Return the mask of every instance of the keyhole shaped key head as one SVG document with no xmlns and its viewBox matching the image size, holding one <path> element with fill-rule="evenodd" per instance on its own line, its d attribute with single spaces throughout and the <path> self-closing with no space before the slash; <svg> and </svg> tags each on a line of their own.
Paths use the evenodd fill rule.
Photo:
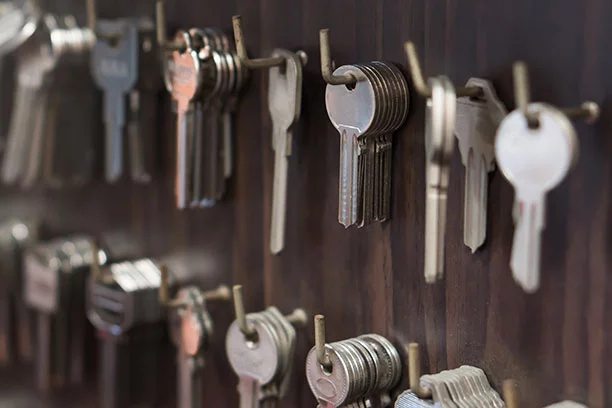
<svg viewBox="0 0 612 408">
<path fill-rule="evenodd" d="M 559 110 L 549 105 L 540 103 L 531 103 L 528 108 L 531 112 L 538 112 L 540 125 L 537 129 L 530 129 L 523 111 L 514 110 L 503 120 L 498 129 L 495 147 L 496 157 L 500 170 L 513 186 L 527 192 L 543 193 L 549 191 L 558 185 L 566 176 L 577 156 L 578 146 L 575 131 L 569 119 Z"/>
<path fill-rule="evenodd" d="M 190 33 L 179 31 L 174 39 L 185 41 L 187 45 L 187 49 L 183 52 L 179 51 L 175 51 L 168 57 L 165 69 L 165 79 L 166 85 L 173 98 L 179 102 L 189 103 L 197 94 L 201 86 L 201 68 L 200 59 L 197 52 L 190 47 Z"/>
<path fill-rule="evenodd" d="M 272 58 L 279 57 L 284 58 L 285 62 L 283 67 L 276 66 L 269 69 L 268 102 L 269 111 L 275 126 L 282 126 L 284 130 L 288 130 L 293 124 L 299 120 L 301 110 L 302 90 L 303 75 L 302 70 L 302 63 L 299 57 L 295 53 L 282 49 L 275 49 L 272 54 Z"/>
<path fill-rule="evenodd" d="M 348 65 L 340 67 L 334 71 L 334 75 L 340 75 L 351 74 L 356 80 L 355 86 L 343 85 L 327 85 L 325 98 L 328 115 L 333 125 L 338 129 L 345 127 L 349 127 L 357 129 L 359 134 L 363 134 L 372 124 L 375 118 L 376 110 L 376 96 L 374 87 L 368 80 L 361 70 L 353 66 Z"/>
<path fill-rule="evenodd" d="M 112 21 L 100 21 L 98 25 L 100 33 L 119 38 L 115 44 L 104 40 L 98 39 L 93 47 L 91 55 L 91 67 L 92 75 L 98 87 L 104 90 L 112 90 L 118 93 L 126 93 L 135 87 L 138 79 L 139 28 L 136 24 L 128 20 L 116 20 Z"/>
</svg>

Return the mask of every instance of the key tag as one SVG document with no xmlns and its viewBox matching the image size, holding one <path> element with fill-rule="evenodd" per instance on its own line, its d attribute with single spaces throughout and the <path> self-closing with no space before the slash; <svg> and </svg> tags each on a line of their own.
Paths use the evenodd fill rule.
<svg viewBox="0 0 612 408">
<path fill-rule="evenodd" d="M 560 109 L 548 104 L 530 102 L 527 66 L 520 61 L 513 66 L 515 97 L 517 108 L 506 117 L 499 126 L 495 143 L 495 154 L 500 171 L 515 188 L 515 202 L 513 214 L 516 223 L 510 263 L 514 279 L 527 293 L 533 293 L 539 289 L 541 233 L 545 226 L 545 195 L 560 184 L 577 160 L 578 152 L 578 144 L 576 132 L 569 118 L 582 118 L 588 123 L 594 123 L 599 115 L 599 107 L 595 102 L 587 101 L 577 108 Z"/>
<path fill-rule="evenodd" d="M 272 147 L 275 153 L 271 222 L 270 252 L 275 255 L 280 253 L 284 249 L 288 179 L 288 158 L 292 155 L 293 132 L 300 118 L 301 110 L 303 73 L 302 68 L 307 62 L 307 54 L 301 50 L 294 52 L 284 49 L 275 49 L 270 57 L 264 58 L 250 59 L 247 54 L 245 38 L 243 33 L 241 16 L 232 17 L 236 49 L 240 62 L 249 69 L 269 68 L 268 106 L 272 122 Z"/>
</svg>

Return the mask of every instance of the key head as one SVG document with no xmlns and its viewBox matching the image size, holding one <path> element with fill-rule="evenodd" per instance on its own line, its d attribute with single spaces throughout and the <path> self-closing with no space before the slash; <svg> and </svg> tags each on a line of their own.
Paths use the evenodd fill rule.
<svg viewBox="0 0 612 408">
<path fill-rule="evenodd" d="M 425 138 L 425 145 L 428 162 L 444 165 L 450 162 L 454 146 L 454 127 L 456 115 L 456 97 L 453 86 L 450 80 L 443 76 L 430 78 L 429 85 L 432 91 L 432 96 L 427 100 L 426 111 Z"/>
<path fill-rule="evenodd" d="M 280 352 L 279 345 L 275 338 L 272 327 L 260 320 L 256 320 L 248 315 L 246 317 L 248 326 L 253 327 L 257 334 L 257 341 L 250 341 L 244 337 L 236 321 L 231 324 L 228 330 L 226 338 L 226 350 L 228 358 L 233 369 L 238 376 L 244 376 L 256 379 L 261 384 L 266 384 L 274 379 L 278 371 L 280 364 Z"/>
<path fill-rule="evenodd" d="M 478 99 L 467 97 L 458 98 L 457 102 L 455 132 L 458 142 L 463 164 L 467 166 L 470 149 L 478 156 L 484 156 L 489 172 L 494 170 L 495 164 L 495 155 L 494 148 L 495 136 L 498 126 L 507 114 L 507 110 L 504 105 L 499 99 L 491 82 L 480 78 L 472 78 L 466 83 L 466 87 L 480 87 L 483 91 L 484 96 Z"/>
<path fill-rule="evenodd" d="M 268 107 L 275 126 L 282 126 L 284 131 L 290 129 L 293 124 L 299 120 L 301 110 L 302 90 L 303 75 L 302 68 L 302 63 L 299 57 L 294 53 L 284 49 L 275 49 L 272 54 L 272 58 L 280 57 L 284 58 L 286 64 L 282 67 L 276 66 L 269 69 L 268 100 Z"/>
<path fill-rule="evenodd" d="M 540 125 L 537 129 L 530 129 L 522 111 L 516 110 L 512 112 L 503 120 L 498 129 L 495 147 L 495 153 L 500 170 L 515 188 L 526 193 L 542 194 L 549 191 L 555 187 L 564 179 L 577 156 L 578 145 L 574 128 L 568 118 L 559 110 L 549 105 L 540 103 L 531 103 L 528 108 L 531 112 L 538 113 Z"/>
<path fill-rule="evenodd" d="M 174 51 L 168 58 L 164 67 L 164 74 L 166 86 L 168 90 L 176 101 L 188 103 L 196 96 L 201 86 L 201 67 L 198 52 L 191 47 L 191 35 L 187 32 L 179 31 L 175 37 L 177 41 L 182 40 L 187 44 L 187 48 L 184 52 L 178 51 Z"/>
<path fill-rule="evenodd" d="M 26 252 L 24 259 L 24 298 L 25 302 L 29 307 L 41 312 L 49 314 L 53 314 L 57 312 L 59 308 L 59 273 L 60 264 L 55 249 L 49 244 L 40 244 Z"/>
<path fill-rule="evenodd" d="M 327 403 L 337 407 L 342 406 L 350 395 L 351 381 L 349 368 L 345 364 L 336 354 L 334 349 L 329 345 L 325 345 L 326 352 L 332 364 L 332 368 L 329 373 L 318 361 L 317 356 L 316 347 L 311 348 L 306 360 L 306 374 L 309 385 L 313 394 L 318 402 L 323 404 Z"/>
<path fill-rule="evenodd" d="M 376 95 L 374 86 L 358 67 L 347 65 L 338 68 L 334 71 L 334 75 L 338 75 L 351 74 L 356 80 L 355 86 L 345 85 L 327 85 L 326 90 L 326 106 L 329 118 L 334 126 L 338 129 L 342 127 L 351 127 L 357 129 L 360 134 L 364 134 L 372 124 L 375 118 L 376 112 Z"/>
<path fill-rule="evenodd" d="M 181 312 L 180 326 L 181 328 L 181 341 L 183 350 L 187 355 L 196 356 L 208 347 L 210 338 L 213 330 L 212 320 L 206 308 L 205 300 L 199 288 L 195 287 L 188 287 L 180 290 L 178 294 L 178 299 L 187 305 Z"/>
<path fill-rule="evenodd" d="M 133 89 L 137 82 L 139 69 L 139 48 L 140 42 L 138 25 L 132 20 L 114 20 L 112 21 L 99 21 L 98 26 L 99 32 L 106 35 L 117 36 L 118 40 L 116 44 L 101 39 L 97 40 L 91 52 L 91 69 L 94 80 L 101 89 L 124 94 Z"/>
</svg>

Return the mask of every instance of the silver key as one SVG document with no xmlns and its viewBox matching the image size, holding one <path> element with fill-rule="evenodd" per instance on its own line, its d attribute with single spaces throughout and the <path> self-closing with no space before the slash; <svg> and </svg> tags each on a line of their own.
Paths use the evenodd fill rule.
<svg viewBox="0 0 612 408">
<path fill-rule="evenodd" d="M 457 115 L 455 127 L 455 132 L 465 171 L 464 208 L 464 244 L 470 248 L 473 254 L 484 242 L 486 237 L 488 185 L 488 173 L 494 171 L 495 167 L 494 141 L 497 127 L 506 115 L 508 111 L 498 97 L 492 84 L 487 80 L 476 78 L 472 78 L 467 82 L 466 87 L 478 87 L 482 89 L 484 94 L 483 100 L 465 97 L 457 99 Z"/>
<path fill-rule="evenodd" d="M 98 21 L 97 31 L 109 35 L 121 35 L 118 44 L 111 44 L 105 40 L 98 39 L 92 51 L 91 60 L 92 75 L 96 83 L 103 91 L 104 120 L 106 127 L 105 151 L 106 173 L 107 182 L 115 182 L 120 178 L 123 172 L 123 134 L 126 116 L 126 96 L 135 86 L 138 80 L 139 31 L 138 26 L 129 20 Z"/>
<path fill-rule="evenodd" d="M 450 162 L 454 146 L 454 134 L 456 107 L 456 98 L 453 86 L 448 78 L 441 76 L 429 80 L 433 95 L 427 101 L 427 107 L 425 133 L 425 144 L 427 164 L 426 173 L 427 182 L 425 246 L 425 279 L 427 283 L 433 283 L 444 275 L 444 245 L 446 221 L 446 209 L 447 191 L 449 179 Z"/>
<path fill-rule="evenodd" d="M 191 103 L 199 91 L 202 83 L 200 72 L 200 59 L 197 51 L 191 47 L 191 38 L 188 32 L 178 32 L 176 38 L 185 42 L 187 47 L 184 52 L 176 51 L 172 53 L 171 57 L 166 65 L 165 74 L 166 85 L 177 105 L 177 149 L 176 188 L 175 192 L 177 208 L 182 209 L 186 208 L 189 200 L 189 182 L 190 178 L 189 169 L 188 149 L 189 143 L 187 125 L 187 114 L 191 108 Z"/>
<path fill-rule="evenodd" d="M 530 129 L 523 113 L 517 109 L 509 114 L 499 127 L 495 147 L 496 157 L 500 170 L 515 188 L 516 199 L 519 203 L 518 221 L 515 228 L 511 259 L 511 267 L 515 281 L 528 293 L 534 293 L 539 287 L 540 253 L 541 239 L 540 235 L 545 223 L 545 194 L 561 183 L 569 171 L 577 156 L 577 138 L 573 127 L 568 118 L 557 109 L 545 104 L 531 103 L 527 109 L 538 114 L 540 118 L 540 126 L 536 129 Z"/>
<path fill-rule="evenodd" d="M 273 133 L 272 138 L 272 145 L 274 152 L 274 171 L 270 249 L 272 254 L 279 254 L 284 247 L 288 173 L 288 158 L 291 154 L 293 127 L 299 119 L 301 111 L 302 87 L 302 61 L 298 55 L 283 49 L 275 49 L 271 57 L 281 57 L 285 59 L 285 64 L 282 70 L 277 66 L 269 69 L 268 107 L 272 120 Z"/>
</svg>

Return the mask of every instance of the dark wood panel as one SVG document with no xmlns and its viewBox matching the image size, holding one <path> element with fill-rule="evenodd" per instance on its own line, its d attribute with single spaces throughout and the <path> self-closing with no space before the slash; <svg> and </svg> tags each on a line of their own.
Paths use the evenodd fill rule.
<svg viewBox="0 0 612 408">
<path fill-rule="evenodd" d="M 330 342 L 372 331 L 387 335 L 400 346 L 416 340 L 423 345 L 425 365 L 431 372 L 468 363 L 483 367 L 497 388 L 506 377 L 518 379 L 526 406 L 540 406 L 569 397 L 596 407 L 612 406 L 612 313 L 612 292 L 610 239 L 611 123 L 608 96 L 612 88 L 612 61 L 607 48 L 611 32 L 612 4 L 603 0 L 505 0 L 494 2 L 479 0 L 338 1 L 228 0 L 222 2 L 177 0 L 167 4 L 169 32 L 181 27 L 216 26 L 231 32 L 231 15 L 241 13 L 251 56 L 268 55 L 274 47 L 305 50 L 310 58 L 304 72 L 302 121 L 296 130 L 290 166 L 286 249 L 279 257 L 268 254 L 273 157 L 270 140 L 271 125 L 267 107 L 267 71 L 254 71 L 237 112 L 234 174 L 225 200 L 211 209 L 180 212 L 173 206 L 174 122 L 167 93 L 160 94 L 158 114 L 151 117 L 161 153 L 158 181 L 146 187 L 123 182 L 111 187 L 98 182 L 82 189 L 23 192 L 2 187 L 2 215 L 41 214 L 53 232 L 85 231 L 101 236 L 123 236 L 140 254 L 185 259 L 200 275 L 202 284 L 243 283 L 249 312 L 274 304 L 287 313 L 299 306 L 326 315 Z M 392 221 L 358 230 L 344 228 L 336 222 L 339 138 L 327 117 L 324 105 L 324 83 L 319 74 L 318 29 L 330 27 L 333 55 L 338 65 L 384 58 L 405 67 L 404 40 L 414 40 L 422 59 L 426 76 L 445 73 L 459 86 L 471 76 L 490 78 L 509 107 L 513 107 L 511 64 L 521 58 L 529 64 L 534 98 L 562 106 L 574 105 L 587 98 L 602 102 L 602 120 L 595 127 L 576 123 L 580 141 L 580 159 L 567 180 L 549 195 L 542 251 L 542 286 L 537 294 L 527 295 L 513 283 L 508 265 L 513 231 L 511 215 L 513 190 L 498 172 L 490 176 L 488 237 L 485 246 L 474 255 L 462 244 L 463 168 L 458 152 L 453 159 L 449 200 L 445 281 L 426 286 L 423 277 L 425 182 L 423 99 L 413 93 L 408 120 L 394 138 Z M 224 333 L 233 316 L 229 305 L 212 306 L 217 331 L 207 359 L 206 406 L 237 406 L 236 379 L 225 358 Z M 315 405 L 304 377 L 303 361 L 313 342 L 312 326 L 300 330 L 291 390 L 283 406 L 302 407 Z M 130 15 L 153 15 L 153 1 L 99 1 L 101 19 Z M 74 11 L 83 22 L 84 1 L 47 2 L 51 10 Z"/>
</svg>

